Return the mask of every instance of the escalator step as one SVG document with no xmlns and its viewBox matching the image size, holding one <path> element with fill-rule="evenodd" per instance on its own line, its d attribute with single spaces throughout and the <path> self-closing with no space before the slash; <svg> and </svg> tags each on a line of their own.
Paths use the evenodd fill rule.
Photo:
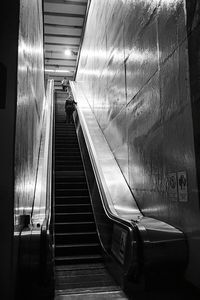
<svg viewBox="0 0 200 300">
<path fill-rule="evenodd" d="M 71 148 L 65 147 L 56 147 L 58 148 L 54 150 L 57 150 L 55 152 L 56 156 L 61 154 L 59 153 L 63 151 L 64 151 L 64 152 L 72 154 L 75 152 L 76 153 L 80 153 L 80 152 L 79 148 L 74 148 L 72 153 Z"/>
<path fill-rule="evenodd" d="M 81 196 L 85 196 L 89 195 L 88 189 L 56 189 L 55 194 L 57 196 L 71 196 L 69 195 L 77 196 L 75 195 L 79 196 L 77 195 Z"/>
<path fill-rule="evenodd" d="M 61 143 L 63 144 L 55 144 L 55 150 L 62 150 L 60 149 L 64 150 L 68 149 L 68 151 L 71 150 L 72 152 L 73 149 L 77 149 L 77 146 L 76 145 L 72 143 L 73 144 L 69 144 L 65 143 L 67 144 Z"/>
<path fill-rule="evenodd" d="M 55 236 L 55 241 L 57 245 L 61 244 L 65 244 L 76 243 L 76 244 L 85 242 L 87 239 L 87 242 L 98 242 L 98 236 L 96 232 L 94 231 L 90 231 L 92 232 L 85 232 L 61 233 L 56 233 Z"/>
<path fill-rule="evenodd" d="M 103 261 L 102 260 L 102 256 L 100 255 L 95 254 L 91 255 L 79 255 L 67 256 L 55 257 L 55 261 L 56 265 L 64 265 L 69 264 L 91 263 L 95 263 Z"/>
<path fill-rule="evenodd" d="M 64 233 L 81 232 L 86 232 L 96 230 L 96 227 L 94 222 L 64 222 L 62 223 L 55 223 L 55 233 Z"/>
<path fill-rule="evenodd" d="M 69 170 L 74 171 L 84 171 L 84 168 L 81 166 L 82 167 L 78 166 L 67 166 L 69 167 L 63 166 L 59 166 L 54 169 L 57 171 L 71 171 Z"/>
<path fill-rule="evenodd" d="M 70 135 L 66 135 L 64 132 L 63 135 L 57 136 L 55 139 L 56 142 L 63 142 L 61 141 L 66 142 L 76 142 L 74 143 L 78 144 L 78 141 L 76 136 L 71 134 Z"/>
<path fill-rule="evenodd" d="M 71 146 L 78 147 L 78 143 L 77 140 L 74 140 L 74 141 L 70 139 L 71 140 L 67 139 L 59 139 L 61 140 L 56 140 L 55 143 L 56 146 L 59 145 L 57 146 L 62 145 L 67 145 L 68 147 Z"/>
<path fill-rule="evenodd" d="M 70 212 L 74 211 L 75 213 L 80 211 L 82 212 L 86 211 L 85 212 L 89 210 L 90 211 L 92 211 L 92 208 L 89 197 L 87 198 L 89 199 L 77 199 L 76 201 L 72 201 L 75 199 L 68 198 L 70 199 L 60 201 L 55 204 L 55 211 L 56 213 L 61 211 L 62 209 L 62 212 Z"/>
<path fill-rule="evenodd" d="M 72 183 L 68 182 L 70 183 L 66 182 L 58 182 L 55 185 L 57 190 L 58 189 L 66 189 L 70 188 L 75 189 L 75 188 L 80 189 L 86 189 L 87 187 L 87 183 L 85 182 L 70 182 Z"/>
<path fill-rule="evenodd" d="M 56 157 L 55 158 L 56 163 L 61 161 L 65 161 L 66 159 L 66 161 L 73 160 L 79 160 L 83 161 L 82 160 L 80 153 L 74 153 L 70 155 L 66 154 L 60 155 Z"/>
<path fill-rule="evenodd" d="M 74 167 L 77 168 L 79 167 L 79 169 L 83 169 L 83 166 L 81 161 L 73 162 L 75 161 L 67 161 L 63 163 L 61 162 L 62 163 L 57 163 L 56 165 L 56 169 L 58 169 L 66 167 L 66 169 L 73 168 L 74 170 Z"/>
<path fill-rule="evenodd" d="M 56 245 L 55 250 L 55 257 L 65 256 L 80 255 L 84 255 L 99 254 L 101 251 L 100 245 L 97 243 L 89 243 L 85 244 L 70 244 Z"/>
<path fill-rule="evenodd" d="M 74 244 L 66 244 L 56 245 L 56 250 L 64 251 L 67 252 L 68 250 L 75 251 L 79 251 L 79 249 L 85 249 L 83 250 L 87 252 L 90 251 L 95 251 L 95 249 L 99 250 L 100 249 L 99 247 L 99 243 L 78 243 Z M 88 249 L 92 248 L 91 249 L 91 250 Z"/>
<path fill-rule="evenodd" d="M 86 182 L 85 176 L 69 176 L 71 177 L 67 176 L 56 176 L 55 181 L 57 183 L 64 183 L 68 182 L 66 183 L 75 182 Z"/>
<path fill-rule="evenodd" d="M 89 221 L 93 221 L 93 213 L 91 212 L 87 213 L 89 212 L 72 213 L 73 212 L 69 213 L 56 213 L 55 216 L 55 222 L 57 223 L 70 222 L 74 222 Z"/>
<path fill-rule="evenodd" d="M 81 159 L 70 159 L 72 160 L 68 159 L 70 160 L 63 160 L 57 161 L 56 159 L 56 166 L 60 166 L 61 164 L 61 166 L 66 165 L 75 165 L 79 164 L 77 165 L 82 165 L 82 163 Z"/>
<path fill-rule="evenodd" d="M 91 212 L 92 210 L 91 204 L 82 204 L 78 203 L 80 204 L 69 204 L 59 205 L 55 205 L 55 211 L 56 215 L 58 213 L 67 213 L 72 212 L 76 213 L 85 212 Z"/>
<path fill-rule="evenodd" d="M 56 196 L 56 205 L 69 204 L 78 204 L 76 205 L 83 204 L 89 204 L 90 202 L 90 200 L 89 196 L 81 196 L 83 195 L 77 196 L 79 195 L 74 196 L 70 195 L 72 196 Z"/>
</svg>

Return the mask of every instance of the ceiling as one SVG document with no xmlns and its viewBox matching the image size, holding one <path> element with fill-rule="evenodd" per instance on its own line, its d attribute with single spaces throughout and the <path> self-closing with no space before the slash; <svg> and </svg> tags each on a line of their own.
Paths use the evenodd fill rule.
<svg viewBox="0 0 200 300">
<path fill-rule="evenodd" d="M 65 76 L 71 80 L 73 80 L 76 70 L 77 64 L 83 32 L 85 16 L 86 15 L 88 0 L 44 0 L 44 38 L 45 60 L 45 76 L 48 78 L 53 78 L 55 82 L 55 89 L 61 89 L 61 79 Z M 69 53 L 65 53 L 66 49 Z"/>
</svg>

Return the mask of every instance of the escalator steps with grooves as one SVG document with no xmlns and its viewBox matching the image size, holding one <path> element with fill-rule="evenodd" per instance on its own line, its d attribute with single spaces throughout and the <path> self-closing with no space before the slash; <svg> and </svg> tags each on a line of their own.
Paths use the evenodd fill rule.
<svg viewBox="0 0 200 300">
<path fill-rule="evenodd" d="M 78 142 L 74 124 L 66 124 L 63 110 L 59 111 L 59 105 L 57 104 L 56 108 L 55 131 L 55 265 L 60 266 L 74 264 L 100 263 L 102 261 L 101 248 L 96 230 L 96 228 L 93 214 L 86 180 Z"/>
<path fill-rule="evenodd" d="M 55 134 L 55 216 L 54 220 L 55 246 L 55 300 L 66 299 L 71 299 L 71 295 L 78 299 L 92 299 L 93 295 L 101 295 L 105 294 L 106 299 L 113 299 L 113 297 L 120 296 L 119 300 L 127 298 L 121 297 L 122 291 L 108 272 L 103 263 L 100 244 L 93 215 L 90 199 L 80 151 L 74 124 L 65 124 L 64 104 L 63 97 L 58 97 L 56 103 Z"/>
</svg>

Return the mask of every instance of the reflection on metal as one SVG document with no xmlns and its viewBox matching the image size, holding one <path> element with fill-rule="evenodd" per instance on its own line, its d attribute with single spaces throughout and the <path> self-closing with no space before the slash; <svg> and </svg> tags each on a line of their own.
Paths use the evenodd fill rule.
<svg viewBox="0 0 200 300">
<path fill-rule="evenodd" d="M 34 206 L 32 212 L 32 224 L 43 224 L 46 215 L 51 216 L 51 177 L 52 155 L 52 149 L 53 145 L 52 141 L 53 131 L 53 105 L 54 85 L 53 80 L 49 80 L 47 86 L 46 96 L 46 100 L 44 104 L 44 112 L 42 128 L 42 133 L 40 150 L 39 157 L 39 165 L 38 169 L 36 186 Z"/>
<path fill-rule="evenodd" d="M 112 1 L 104 1 L 92 0 L 90 8 L 77 73 L 75 80 L 82 90 L 112 152 L 142 212 L 146 216 L 167 222 L 177 228 L 186 233 L 190 249 L 189 270 L 190 278 L 199 277 L 200 267 L 196 265 L 191 253 L 196 253 L 197 240 L 192 232 L 199 232 L 199 204 L 195 162 L 193 124 L 191 109 L 191 103 L 198 103 L 198 89 L 199 83 L 197 79 L 198 68 L 196 62 L 199 56 L 198 29 L 193 38 L 188 39 L 192 49 L 190 59 L 193 63 L 192 71 L 193 77 L 191 86 L 194 90 L 194 97 L 192 102 L 190 98 L 190 88 L 188 58 L 188 46 L 187 31 L 198 26 L 198 0 L 186 7 L 187 1 L 181 0 Z M 187 186 L 183 194 L 175 190 L 173 194 L 168 188 L 168 174 L 186 171 L 187 177 Z M 126 205 L 114 203 L 114 208 L 122 212 L 123 208 L 128 211 Z M 195 109 L 195 113 L 198 120 L 198 109 Z M 188 20 L 189 28 L 185 27 Z M 195 136 L 199 136 L 197 130 Z"/>
<path fill-rule="evenodd" d="M 20 15 L 19 34 L 18 49 L 17 100 L 16 132 L 15 143 L 15 200 L 14 209 L 16 213 L 14 222 L 17 227 L 20 223 L 18 219 L 20 215 L 31 214 L 34 196 L 38 161 L 38 156 L 41 133 L 41 128 L 43 112 L 43 105 L 45 97 L 44 92 L 43 47 L 42 4 L 41 6 L 41 1 L 33 1 L 29 3 L 22 0 L 20 3 Z"/>
<path fill-rule="evenodd" d="M 112 243 L 109 247 L 106 243 L 105 248 L 109 252 L 109 248 L 121 264 L 124 274 L 128 275 L 132 274 L 132 278 L 139 279 L 144 266 L 146 268 L 163 270 L 163 268 L 173 270 L 174 274 L 180 274 L 186 266 L 187 258 L 187 249 L 185 237 L 181 231 L 166 223 L 152 218 L 147 218 L 141 213 L 120 169 L 112 153 L 92 111 L 90 106 L 85 97 L 79 84 L 71 82 L 72 91 L 75 99 L 78 103 L 77 109 L 79 120 L 85 139 L 89 155 L 91 160 L 101 196 L 105 213 L 112 220 L 113 224 Z M 102 242 L 107 238 L 101 232 L 101 226 L 106 227 L 107 223 L 103 224 L 102 218 L 98 216 L 100 213 L 99 205 L 94 198 L 94 205 L 93 206 L 96 211 L 97 228 L 99 228 L 99 234 L 103 237 Z M 100 219 L 100 224 L 97 223 Z"/>
</svg>

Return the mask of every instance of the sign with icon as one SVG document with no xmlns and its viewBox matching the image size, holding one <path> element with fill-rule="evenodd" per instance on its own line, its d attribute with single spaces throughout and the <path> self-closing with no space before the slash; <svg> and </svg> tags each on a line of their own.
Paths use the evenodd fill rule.
<svg viewBox="0 0 200 300">
<path fill-rule="evenodd" d="M 177 201 L 178 199 L 177 182 L 177 178 L 176 173 L 169 173 L 167 177 L 168 192 L 169 198 L 173 201 Z"/>
<path fill-rule="evenodd" d="M 179 172 L 177 173 L 178 181 L 177 179 L 178 183 L 178 191 L 179 201 L 182 202 L 187 202 L 188 200 L 188 188 L 187 175 L 186 171 L 181 171 L 183 172 Z"/>
</svg>

